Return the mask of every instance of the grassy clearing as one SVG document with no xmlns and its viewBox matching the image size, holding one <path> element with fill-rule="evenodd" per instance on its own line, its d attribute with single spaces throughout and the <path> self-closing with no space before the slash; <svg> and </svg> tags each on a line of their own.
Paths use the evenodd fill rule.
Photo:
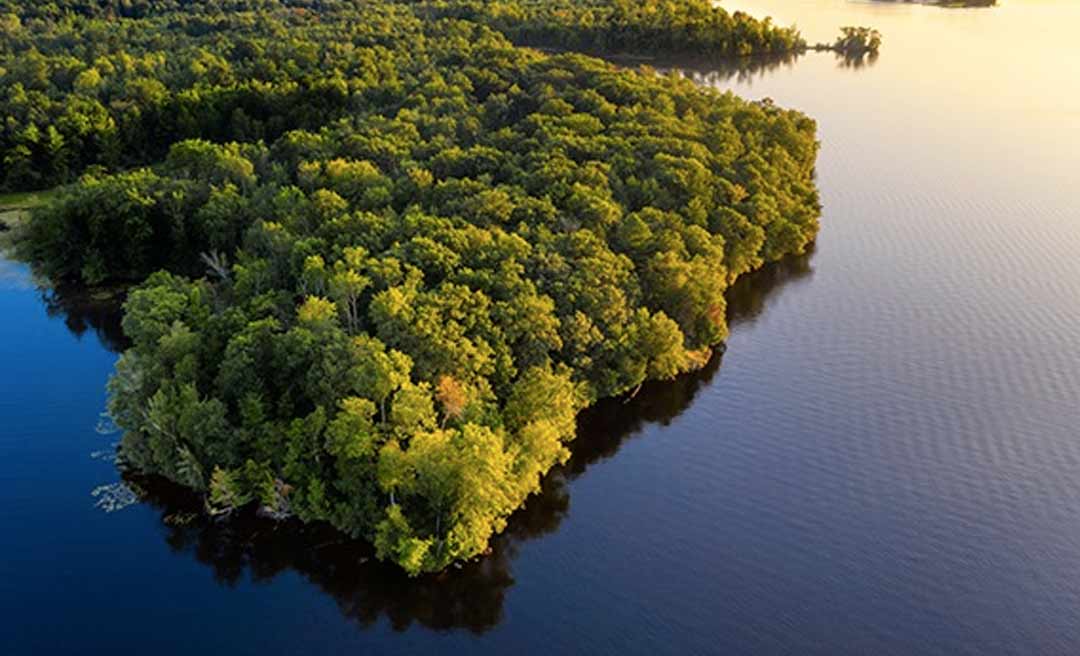
<svg viewBox="0 0 1080 656">
<path fill-rule="evenodd" d="M 4 194 L 0 194 L 0 212 L 8 212 L 16 210 L 28 210 L 45 203 L 56 193 L 55 190 L 46 190 L 47 191 L 20 192 Z"/>
<path fill-rule="evenodd" d="M 48 202 L 55 193 L 55 189 L 46 191 L 24 192 L 0 194 L 0 250 L 5 250 L 13 244 L 14 234 L 24 223 L 28 217 L 31 210 Z"/>
</svg>

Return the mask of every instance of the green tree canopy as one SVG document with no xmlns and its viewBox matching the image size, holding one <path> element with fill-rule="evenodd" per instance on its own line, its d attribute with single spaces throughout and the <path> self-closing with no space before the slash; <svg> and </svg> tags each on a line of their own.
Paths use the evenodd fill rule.
<svg viewBox="0 0 1080 656">
<path fill-rule="evenodd" d="M 724 54 L 785 51 L 799 46 L 798 33 L 696 0 L 684 3 L 622 0 L 409 2 L 238 0 L 198 3 L 169 0 L 0 0 L 0 33 L 2 186 L 19 187 L 69 182 L 29 223 L 22 249 L 53 277 L 92 283 L 133 282 L 123 326 L 131 341 L 110 384 L 110 411 L 125 432 L 120 452 L 127 465 L 204 492 L 209 510 L 218 514 L 256 503 L 273 516 L 325 522 L 374 542 L 378 553 L 416 575 L 480 553 L 551 468 L 568 457 L 578 411 L 598 398 L 631 392 L 648 379 L 669 379 L 696 366 L 726 337 L 724 291 L 742 274 L 808 246 L 818 231 L 815 122 L 798 112 L 747 101 L 649 70 L 626 70 L 581 54 L 544 54 L 514 42 L 607 50 L 688 48 Z"/>
</svg>

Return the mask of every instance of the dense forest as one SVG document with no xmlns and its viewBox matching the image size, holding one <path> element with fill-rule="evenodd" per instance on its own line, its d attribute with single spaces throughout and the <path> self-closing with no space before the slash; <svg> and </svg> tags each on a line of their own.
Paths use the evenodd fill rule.
<svg viewBox="0 0 1080 656">
<path fill-rule="evenodd" d="M 70 0 L 39 2 L 0 0 L 0 84 L 6 91 L 0 103 L 4 124 L 0 130 L 0 190 L 25 191 L 71 181 L 90 164 L 113 170 L 160 161 L 170 145 L 185 138 L 240 141 L 273 140 L 289 129 L 317 129 L 354 111 L 358 82 L 378 86 L 392 81 L 370 77 L 400 65 L 414 70 L 421 62 L 398 62 L 402 54 L 391 50 L 419 34 L 423 25 L 454 16 L 488 24 L 516 39 L 540 45 L 583 49 L 738 54 L 792 52 L 805 47 L 797 31 L 713 7 L 708 0 L 630 2 L 626 0 L 475 2 L 370 2 L 347 0 Z M 355 32 L 357 22 L 372 22 Z"/>
<path fill-rule="evenodd" d="M 724 292 L 740 275 L 808 247 L 818 230 L 815 123 L 800 113 L 703 89 L 677 76 L 626 70 L 580 54 L 548 55 L 513 44 L 551 34 L 558 45 L 663 48 L 691 35 L 731 51 L 772 52 L 796 34 L 694 2 L 548 3 L 108 0 L 41 3 L 0 0 L 3 184 L 9 189 L 34 189 L 74 180 L 31 216 L 19 249 L 55 279 L 91 283 L 140 282 L 125 302 L 124 332 L 131 342 L 110 384 L 110 412 L 125 432 L 119 452 L 127 466 L 200 490 L 215 515 L 254 505 L 266 515 L 324 522 L 373 542 L 379 555 L 416 574 L 482 553 L 553 465 L 566 459 L 580 408 L 701 366 L 726 335 Z M 576 12 L 587 12 L 602 27 L 581 33 Z"/>
<path fill-rule="evenodd" d="M 643 2 L 632 0 L 454 0 L 450 2 L 424 2 L 426 16 L 451 16 L 483 23 L 500 31 L 516 43 L 609 53 L 618 52 L 736 56 L 793 52 L 805 48 L 806 44 L 797 29 L 774 26 L 768 18 L 758 20 L 742 12 L 729 13 L 708 0 L 681 0 L 677 2 Z"/>
</svg>

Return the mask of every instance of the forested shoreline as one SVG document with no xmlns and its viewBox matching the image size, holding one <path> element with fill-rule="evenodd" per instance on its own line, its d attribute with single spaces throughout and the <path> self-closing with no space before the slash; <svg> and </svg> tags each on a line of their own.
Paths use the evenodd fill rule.
<svg viewBox="0 0 1080 656">
<path fill-rule="evenodd" d="M 30 189 L 78 179 L 30 218 L 19 251 L 52 277 L 93 284 L 141 281 L 127 300 L 123 331 L 132 342 L 110 384 L 110 412 L 125 432 L 119 451 L 126 465 L 202 491 L 211 513 L 222 514 L 256 503 L 267 515 L 325 522 L 374 543 L 378 554 L 416 575 L 480 553 L 555 463 L 566 461 L 578 411 L 598 400 L 699 367 L 726 337 L 724 291 L 741 275 L 808 247 L 818 231 L 815 123 L 797 112 L 704 89 L 676 76 L 626 70 L 576 53 L 551 56 L 513 44 L 588 7 L 607 29 L 567 33 L 563 45 L 621 47 L 670 29 L 669 40 L 700 24 L 704 40 L 763 53 L 798 45 L 797 33 L 741 16 L 724 23 L 725 12 L 692 1 L 673 19 L 665 3 L 497 3 L 285 2 L 262 0 L 30 3 L 0 2 L 0 77 L 7 93 L 2 148 L 7 189 Z"/>
<path fill-rule="evenodd" d="M 518 44 L 610 53 L 629 52 L 640 54 L 693 54 L 701 56 L 740 56 L 788 53 L 805 49 L 807 44 L 796 28 L 773 25 L 770 18 L 757 19 L 739 11 L 730 13 L 708 0 L 688 0 L 680 2 L 635 2 L 631 0 L 457 0 L 432 2 L 428 0 L 415 4 L 425 16 L 460 18 L 484 24 L 497 30 Z"/>
</svg>

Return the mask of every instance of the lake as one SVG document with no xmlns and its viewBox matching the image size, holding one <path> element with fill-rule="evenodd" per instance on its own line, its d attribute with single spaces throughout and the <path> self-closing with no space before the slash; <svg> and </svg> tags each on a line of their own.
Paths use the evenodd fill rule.
<svg viewBox="0 0 1080 656">
<path fill-rule="evenodd" d="M 813 52 L 793 61 L 652 62 L 708 84 L 803 110 L 819 121 L 822 231 L 814 252 L 761 271 L 730 292 L 731 335 L 726 353 L 696 375 L 645 388 L 632 402 L 608 401 L 584 414 L 572 462 L 552 474 L 496 542 L 491 556 L 434 578 L 412 580 L 371 560 L 370 549 L 321 531 L 259 522 L 207 523 L 180 491 L 147 487 L 147 499 L 130 505 L 111 457 L 117 436 L 104 419 L 105 384 L 123 340 L 114 309 L 67 291 L 43 290 L 21 264 L 0 259 L 0 487 L 6 496 L 0 508 L 0 647 L 5 654 L 191 653 L 986 654 L 1062 654 L 1080 651 L 1080 200 L 1080 48 L 1074 34 L 1080 6 L 1075 0 L 1006 0 L 999 8 L 972 10 L 844 0 L 752 0 L 723 4 L 799 25 L 809 42 L 830 41 L 842 25 L 874 25 L 886 37 L 880 58 L 855 62 Z"/>
</svg>

